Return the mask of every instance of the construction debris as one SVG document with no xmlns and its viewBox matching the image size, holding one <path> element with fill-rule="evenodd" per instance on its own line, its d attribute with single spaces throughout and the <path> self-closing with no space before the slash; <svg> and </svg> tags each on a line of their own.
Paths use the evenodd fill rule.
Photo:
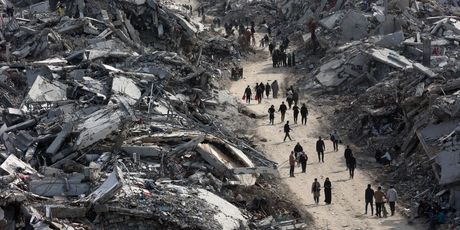
<svg viewBox="0 0 460 230">
<path fill-rule="evenodd" d="M 274 23 L 275 30 L 279 29 L 281 34 L 288 34 L 291 41 L 301 42 L 296 55 L 300 63 L 296 67 L 302 74 L 307 70 L 312 77 L 302 79 L 300 87 L 322 99 L 320 105 L 332 105 L 331 119 L 336 121 L 335 127 L 341 127 L 340 133 L 347 133 L 349 141 L 358 145 L 365 156 L 363 160 L 380 156 L 381 152 L 390 152 L 395 162 L 387 169 L 377 168 L 376 172 L 383 177 L 378 183 L 386 182 L 394 184 L 410 207 L 416 207 L 423 201 L 437 203 L 445 210 L 459 210 L 460 206 L 459 170 L 457 164 L 458 151 L 456 134 L 458 130 L 458 97 L 460 86 L 457 79 L 459 70 L 458 53 L 459 40 L 458 3 L 442 1 L 379 1 L 375 2 L 363 1 L 324 1 L 328 4 L 321 4 L 317 1 L 286 0 L 281 2 L 280 6 L 289 26 L 287 27 Z M 306 26 L 311 20 L 315 20 L 320 27 L 316 30 L 321 52 L 316 54 L 311 51 L 312 44 L 310 32 Z M 459 226 L 459 212 L 448 212 L 450 227 Z M 404 214 L 413 217 L 417 216 L 417 209 L 412 209 Z M 445 191 L 440 196 L 435 195 L 440 191 Z M 301 35 L 292 32 L 302 31 Z"/>
<path fill-rule="evenodd" d="M 242 70 L 239 60 L 247 50 L 242 50 L 236 38 L 226 38 L 219 32 L 212 30 L 190 15 L 190 6 L 172 1 L 48 1 L 31 3 L 13 0 L 0 2 L 1 6 L 9 4 L 15 7 L 14 15 L 2 18 L 0 33 L 0 94 L 0 183 L 0 229 L 13 229 L 17 227 L 43 229 L 180 229 L 245 229 L 272 215 L 282 212 L 297 222 L 302 222 L 297 209 L 282 197 L 272 180 L 278 166 L 224 125 L 212 114 L 224 108 L 238 113 L 238 106 L 228 93 L 219 88 L 220 81 L 231 80 L 231 70 Z M 262 210 L 249 205 L 256 200 L 270 200 Z M 239 191 L 243 187 L 264 187 L 267 189 L 251 192 Z M 240 6 L 238 2 L 230 1 L 227 6 Z"/>
</svg>

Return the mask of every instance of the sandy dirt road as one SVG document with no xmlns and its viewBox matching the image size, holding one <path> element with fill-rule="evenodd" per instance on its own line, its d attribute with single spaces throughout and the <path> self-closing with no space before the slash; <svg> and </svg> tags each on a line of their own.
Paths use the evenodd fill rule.
<svg viewBox="0 0 460 230">
<path fill-rule="evenodd" d="M 328 137 L 331 130 L 327 130 L 321 122 L 321 114 L 307 103 L 309 114 L 306 126 L 300 125 L 300 115 L 298 124 L 293 124 L 292 110 L 288 111 L 286 115 L 291 124 L 292 131 L 290 136 L 295 140 L 283 142 L 284 134 L 279 112 L 275 114 L 275 125 L 269 125 L 268 118 L 255 121 L 253 129 L 261 139 L 264 138 L 268 141 L 256 143 L 268 156 L 272 160 L 280 164 L 279 170 L 282 180 L 294 195 L 293 199 L 298 201 L 299 207 L 305 208 L 314 218 L 316 225 L 315 229 L 420 229 L 422 228 L 407 224 L 407 220 L 398 214 L 387 218 L 378 218 L 370 215 L 364 215 L 364 190 L 371 181 L 370 176 L 358 168 L 355 172 L 355 179 L 349 179 L 349 175 L 345 165 L 343 153 L 346 146 L 340 145 L 338 152 L 333 152 L 332 143 L 326 139 L 325 163 L 319 163 L 315 147 L 318 136 Z M 282 98 L 274 99 L 264 99 L 260 105 L 253 101 L 248 107 L 259 113 L 267 113 L 268 108 L 273 104 L 277 110 L 284 98 L 285 81 L 289 74 L 287 68 L 279 68 L 275 69 L 271 67 L 271 60 L 267 51 L 259 51 L 255 60 L 244 62 L 244 78 L 231 84 L 229 91 L 240 100 L 247 85 L 253 89 L 257 81 L 265 83 L 277 80 L 281 85 L 281 92 Z M 301 173 L 300 168 L 296 167 L 295 178 L 289 178 L 289 167 L 287 161 L 290 153 L 298 141 L 309 156 L 306 174 Z M 324 194 L 322 189 L 319 205 L 314 204 L 311 187 L 314 178 L 318 178 L 322 187 L 326 177 L 329 177 L 332 183 L 332 204 L 327 206 L 324 202 Z M 389 212 L 389 205 L 385 206 Z M 300 100 L 301 104 L 306 100 Z M 377 185 L 373 185 L 375 190 Z"/>
</svg>

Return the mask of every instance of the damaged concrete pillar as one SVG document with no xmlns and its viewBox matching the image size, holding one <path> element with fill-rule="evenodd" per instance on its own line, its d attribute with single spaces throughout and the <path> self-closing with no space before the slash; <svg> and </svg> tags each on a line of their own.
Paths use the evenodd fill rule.
<svg viewBox="0 0 460 230">
<path fill-rule="evenodd" d="M 427 67 L 430 67 L 431 57 L 431 39 L 428 37 L 426 37 L 422 39 L 423 45 L 423 65 Z"/>
</svg>

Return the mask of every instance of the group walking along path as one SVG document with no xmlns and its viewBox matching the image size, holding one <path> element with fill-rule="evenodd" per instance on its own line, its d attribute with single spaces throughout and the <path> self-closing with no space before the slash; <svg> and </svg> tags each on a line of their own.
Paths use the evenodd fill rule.
<svg viewBox="0 0 460 230">
<path fill-rule="evenodd" d="M 270 159 L 280 164 L 279 170 L 282 180 L 294 195 L 293 199 L 301 208 L 305 208 L 313 217 L 318 228 L 325 229 L 418 229 L 414 226 L 408 225 L 406 219 L 397 213 L 387 218 L 379 218 L 370 215 L 370 209 L 368 215 L 364 215 L 364 195 L 366 187 L 371 181 L 370 177 L 359 168 L 359 162 L 354 178 L 350 181 L 344 158 L 345 145 L 341 144 L 338 152 L 334 152 L 331 140 L 325 140 L 326 148 L 324 159 L 325 163 L 319 163 L 316 151 L 316 141 L 318 136 L 327 137 L 332 130 L 321 132 L 323 128 L 317 118 L 321 116 L 318 111 L 307 103 L 309 111 L 307 126 L 300 125 L 300 114 L 298 124 L 294 124 L 292 110 L 288 110 L 285 121 L 289 120 L 292 129 L 291 133 L 292 141 L 283 142 L 283 127 L 285 123 L 281 123 L 279 112 L 275 113 L 275 125 L 269 125 L 269 118 L 259 119 L 255 122 L 253 127 L 260 138 L 268 141 L 257 143 Z M 254 111 L 267 114 L 269 108 L 272 103 L 277 111 L 281 102 L 285 100 L 285 79 L 288 75 L 288 68 L 272 68 L 272 63 L 268 53 L 264 51 L 258 51 L 256 61 L 248 61 L 244 63 L 244 79 L 233 82 L 229 89 L 234 96 L 241 100 L 245 89 L 249 84 L 255 96 L 254 88 L 256 83 L 264 82 L 264 84 L 278 80 L 280 87 L 279 97 L 274 100 L 270 94 L 270 99 L 263 98 L 261 105 L 253 99 L 248 107 Z M 300 167 L 295 167 L 295 177 L 289 177 L 289 155 L 298 141 L 308 156 L 307 174 L 300 173 Z M 316 177 L 323 187 L 325 177 L 329 177 L 332 184 L 332 204 L 327 206 L 324 202 L 324 189 L 321 190 L 320 205 L 315 205 L 311 191 L 311 185 Z M 390 185 L 384 185 L 384 190 L 388 189 Z M 377 185 L 372 184 L 373 188 L 377 191 Z M 388 203 L 385 208 L 390 212 Z M 300 105 L 305 101 L 299 99 Z"/>
</svg>

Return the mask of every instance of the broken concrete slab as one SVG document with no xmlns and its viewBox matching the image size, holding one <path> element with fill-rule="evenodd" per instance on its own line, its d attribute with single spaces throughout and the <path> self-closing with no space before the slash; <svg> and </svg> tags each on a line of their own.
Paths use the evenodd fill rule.
<svg viewBox="0 0 460 230">
<path fill-rule="evenodd" d="M 43 177 L 42 175 L 37 172 L 37 171 L 28 164 L 24 162 L 19 159 L 14 155 L 10 155 L 0 166 L 2 169 L 11 175 L 15 175 L 16 173 L 20 172 L 36 176 L 37 177 Z"/>
<path fill-rule="evenodd" d="M 127 113 L 117 107 L 119 106 L 108 106 L 93 113 L 92 113 L 83 119 L 81 123 L 77 125 L 76 130 L 80 132 L 80 133 L 75 142 L 75 149 L 80 150 L 90 146 L 95 143 L 108 137 L 112 132 L 117 131 L 122 123 L 123 118 L 127 116 Z"/>
<path fill-rule="evenodd" d="M 27 101 L 34 102 L 50 102 L 63 101 L 67 100 L 66 91 L 68 86 L 64 84 L 57 81 L 50 81 L 41 76 L 37 76 L 34 83 L 29 91 L 27 95 Z"/>
<path fill-rule="evenodd" d="M 73 129 L 74 125 L 71 121 L 70 123 L 63 124 L 62 130 L 57 136 L 51 144 L 52 145 L 49 145 L 46 151 L 47 154 L 53 155 L 56 153 L 57 153 L 64 143 L 66 138 L 70 135 Z"/>
<path fill-rule="evenodd" d="M 128 96 L 128 102 L 131 106 L 135 104 L 140 98 L 141 97 L 141 93 L 139 89 L 136 85 L 133 79 L 128 78 L 121 76 L 117 76 L 113 78 L 112 89 L 112 90 L 115 94 L 119 94 Z"/>
<path fill-rule="evenodd" d="M 91 186 L 87 183 L 81 183 L 85 175 L 79 174 L 75 174 L 77 175 L 72 175 L 68 178 L 64 177 L 45 177 L 40 180 L 33 180 L 29 182 L 29 190 L 36 195 L 49 197 L 58 196 L 77 196 L 88 193 Z"/>
<path fill-rule="evenodd" d="M 102 203 L 108 200 L 113 197 L 116 192 L 117 191 L 122 187 L 123 183 L 123 174 L 118 166 L 115 166 L 112 173 L 109 176 L 100 187 L 86 197 L 81 200 L 84 201 L 89 202 L 93 204 L 99 203 Z"/>
</svg>

